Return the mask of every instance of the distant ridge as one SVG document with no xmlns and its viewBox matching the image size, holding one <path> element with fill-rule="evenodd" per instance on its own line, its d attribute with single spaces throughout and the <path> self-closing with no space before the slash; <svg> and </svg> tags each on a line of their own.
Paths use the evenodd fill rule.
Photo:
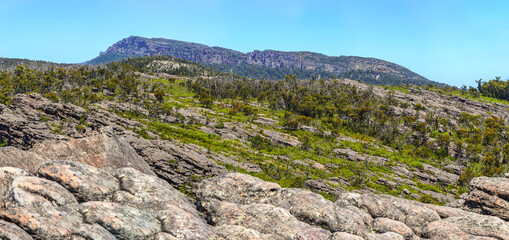
<svg viewBox="0 0 509 240">
<path fill-rule="evenodd" d="M 256 51 L 246 53 L 219 47 L 210 47 L 202 44 L 159 38 L 147 38 L 132 36 L 115 43 L 97 57 L 87 62 L 89 64 L 103 64 L 127 58 L 158 55 L 166 55 L 199 63 L 220 71 L 232 73 L 251 78 L 281 79 L 288 74 L 296 74 L 298 78 L 328 78 L 332 76 L 342 78 L 357 79 L 370 84 L 387 85 L 411 84 L 418 85 L 431 85 L 443 86 L 446 84 L 431 81 L 397 64 L 374 58 L 367 58 L 352 56 L 344 56 L 334 57 L 312 52 L 287 52 L 271 50 Z"/>
</svg>

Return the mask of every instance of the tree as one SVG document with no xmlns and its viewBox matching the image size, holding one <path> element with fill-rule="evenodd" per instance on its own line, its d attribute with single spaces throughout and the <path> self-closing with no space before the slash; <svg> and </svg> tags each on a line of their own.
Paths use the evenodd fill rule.
<svg viewBox="0 0 509 240">
<path fill-rule="evenodd" d="M 12 90 L 13 92 L 13 85 L 12 80 L 8 72 L 3 70 L 0 74 L 0 103 L 8 105 L 9 103 L 10 105 Z"/>
</svg>

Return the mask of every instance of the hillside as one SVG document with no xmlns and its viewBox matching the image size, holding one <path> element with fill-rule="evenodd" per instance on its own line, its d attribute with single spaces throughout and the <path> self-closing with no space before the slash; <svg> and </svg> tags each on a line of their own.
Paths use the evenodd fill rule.
<svg viewBox="0 0 509 240">
<path fill-rule="evenodd" d="M 38 61 L 25 59 L 5 58 L 1 58 L 0 56 L 0 70 L 7 70 L 11 71 L 15 69 L 18 65 L 22 65 L 32 68 L 30 69 L 35 69 L 46 70 L 52 68 L 59 67 L 57 66 L 65 67 L 69 67 L 73 65 L 74 64 L 61 64 L 45 61 Z"/>
<path fill-rule="evenodd" d="M 366 58 L 351 56 L 332 57 L 317 53 L 309 52 L 287 52 L 268 50 L 244 53 L 229 49 L 218 47 L 210 47 L 205 45 L 180 41 L 158 38 L 151 39 L 132 36 L 116 43 L 100 54 L 97 58 L 90 60 L 88 64 L 100 64 L 115 61 L 129 57 L 160 55 L 166 55 L 199 63 L 220 71 L 233 73 L 250 78 L 281 79 L 288 74 L 296 74 L 299 79 L 328 78 L 332 75 L 339 78 L 358 79 L 366 83 L 382 85 L 398 85 L 402 84 L 425 85 L 430 84 L 444 86 L 444 84 L 431 81 L 397 64 L 373 58 Z"/>
<path fill-rule="evenodd" d="M 508 170 L 509 149 L 507 105 L 494 102 L 472 89 L 409 86 L 403 87 L 375 86 L 347 79 L 301 79 L 289 74 L 280 81 L 253 80 L 223 73 L 188 61 L 165 56 L 151 56 L 96 66 L 70 66 L 66 68 L 31 69 L 23 66 L 0 74 L 0 232 L 1 238 L 42 239 L 244 239 L 481 239 L 509 239 L 507 220 L 509 181 L 503 177 Z"/>
</svg>

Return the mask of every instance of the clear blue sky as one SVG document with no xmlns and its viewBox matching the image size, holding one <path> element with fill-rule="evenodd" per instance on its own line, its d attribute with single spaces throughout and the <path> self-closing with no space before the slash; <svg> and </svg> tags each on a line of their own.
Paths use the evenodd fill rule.
<svg viewBox="0 0 509 240">
<path fill-rule="evenodd" d="M 93 58 L 112 44 L 127 36 L 160 37 L 200 43 L 212 46 L 220 46 L 244 52 L 268 49 L 288 51 L 313 51 L 332 56 L 349 55 L 380 58 L 400 64 L 432 80 L 459 86 L 464 85 L 475 85 L 474 81 L 480 78 L 487 80 L 500 75 L 504 80 L 509 78 L 509 1 L 425 0 L 313 0 L 212 0 L 208 1 L 178 0 L 89 0 L 85 1 L 27 0 L 0 0 L 0 57 L 23 58 L 70 63 L 83 62 Z"/>
</svg>

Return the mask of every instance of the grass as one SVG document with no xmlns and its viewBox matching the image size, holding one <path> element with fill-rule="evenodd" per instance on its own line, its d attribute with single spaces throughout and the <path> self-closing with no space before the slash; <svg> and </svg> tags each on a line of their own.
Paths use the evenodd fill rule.
<svg viewBox="0 0 509 240">
<path fill-rule="evenodd" d="M 263 130 L 271 130 L 281 132 L 296 137 L 305 144 L 295 147 L 284 146 L 272 143 L 269 147 L 254 148 L 250 142 L 255 138 L 250 138 L 245 142 L 237 140 L 226 140 L 217 135 L 205 133 L 199 129 L 202 125 L 196 121 L 184 124 L 184 116 L 180 116 L 179 123 L 167 123 L 135 112 L 117 112 L 118 115 L 141 122 L 144 125 L 131 130 L 144 138 L 151 139 L 149 132 L 157 134 L 160 138 L 198 145 L 212 152 L 219 153 L 233 158 L 258 164 L 264 171 L 257 173 L 251 173 L 231 164 L 217 163 L 224 166 L 231 171 L 236 171 L 252 175 L 261 179 L 278 183 L 283 187 L 302 187 L 307 179 L 328 179 L 332 177 L 341 177 L 354 184 L 342 187 L 348 190 L 358 189 L 368 187 L 383 193 L 398 196 L 405 187 L 412 193 L 418 193 L 417 187 L 421 189 L 444 193 L 438 186 L 421 183 L 416 187 L 404 185 L 394 189 L 376 183 L 378 177 L 367 177 L 367 172 L 377 175 L 394 174 L 390 167 L 396 163 L 406 164 L 415 170 L 423 169 L 423 163 L 430 161 L 420 158 L 416 158 L 411 155 L 412 149 L 404 148 L 394 151 L 389 150 L 378 140 L 360 133 L 353 132 L 343 126 L 336 129 L 340 136 L 354 139 L 339 141 L 330 136 L 326 136 L 301 130 L 291 131 L 284 130 L 281 125 L 269 126 L 255 123 L 256 116 L 245 114 L 241 111 L 233 113 L 231 106 L 239 100 L 224 99 L 212 104 L 209 109 L 215 112 L 203 111 L 199 112 L 207 119 L 215 123 L 215 128 L 224 129 L 228 125 L 233 125 L 237 127 L 245 127 L 248 132 L 254 131 L 245 126 L 255 125 L 262 130 L 259 135 L 264 136 Z M 155 79 L 148 82 L 155 84 L 165 92 L 164 109 L 187 109 L 193 107 L 201 106 L 194 97 L 193 93 L 184 85 L 185 81 L 176 79 L 174 83 L 164 79 Z M 372 156 L 383 157 L 389 160 L 385 166 L 372 163 L 350 161 L 333 155 L 332 151 L 336 148 L 349 148 L 357 152 Z M 265 103 L 260 103 L 256 109 L 257 113 L 279 120 L 284 118 L 285 112 L 281 110 L 273 110 L 263 107 Z M 294 166 L 295 159 L 305 162 L 310 160 L 325 165 L 329 165 L 326 170 L 316 169 L 310 166 Z M 319 129 L 328 130 L 333 129 L 331 123 L 325 123 L 320 120 L 314 119 L 311 124 Z M 406 92 L 407 88 L 396 86 L 388 89 Z M 330 200 L 335 200 L 335 196 L 325 193 L 321 195 Z M 276 159 L 270 156 L 286 156 L 288 160 Z M 201 180 L 198 176 L 191 176 L 192 181 L 197 182 Z M 167 164 L 177 164 L 176 160 L 169 160 Z M 186 188 L 179 189 L 189 195 Z M 170 114 L 179 116 L 173 110 Z M 465 189 L 457 189 L 459 193 Z M 427 198 L 422 201 L 432 201 Z"/>
</svg>

